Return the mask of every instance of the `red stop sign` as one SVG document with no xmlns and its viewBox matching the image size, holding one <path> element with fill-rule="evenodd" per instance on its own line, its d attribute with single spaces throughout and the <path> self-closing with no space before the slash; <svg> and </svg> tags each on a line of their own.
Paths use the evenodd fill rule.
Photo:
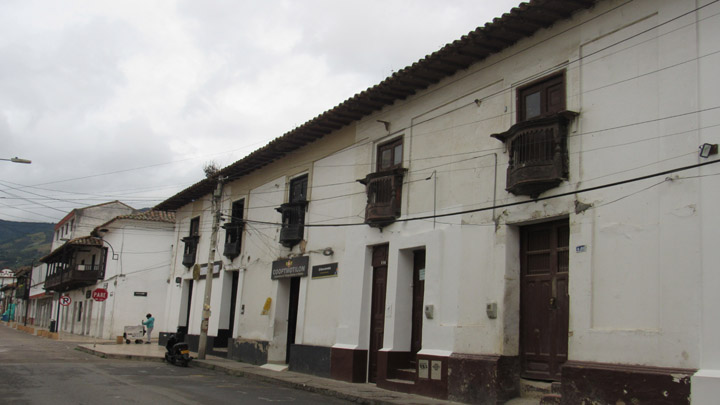
<svg viewBox="0 0 720 405">
<path fill-rule="evenodd" d="M 105 301 L 108 297 L 108 292 L 106 289 L 102 288 L 96 288 L 92 293 L 92 298 L 96 301 Z"/>
</svg>

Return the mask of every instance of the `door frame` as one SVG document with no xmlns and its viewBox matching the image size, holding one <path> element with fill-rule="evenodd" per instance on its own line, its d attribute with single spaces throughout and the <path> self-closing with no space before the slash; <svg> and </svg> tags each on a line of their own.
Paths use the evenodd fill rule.
<svg viewBox="0 0 720 405">
<path fill-rule="evenodd" d="M 520 266 L 519 281 L 520 285 L 519 334 L 520 377 L 541 380 L 560 381 L 560 369 L 563 363 L 567 361 L 568 355 L 569 303 L 569 218 L 519 226 L 519 258 Z M 528 234 L 533 231 L 543 229 L 550 230 L 550 241 L 547 249 L 537 249 L 532 252 L 548 251 L 549 256 L 548 263 L 549 273 L 527 275 L 528 263 Z M 543 357 L 526 353 L 526 348 L 529 344 L 526 332 L 531 326 L 529 318 L 535 321 L 547 317 L 544 332 L 535 327 L 534 332 L 541 336 L 546 336 L 549 343 L 547 348 L 548 368 L 546 373 L 538 369 L 531 370 L 528 363 L 533 356 Z M 533 304 L 526 304 L 531 290 L 526 285 L 529 276 L 544 289 L 536 297 L 537 302 Z M 543 338 L 537 337 L 536 342 L 541 345 Z M 532 311 L 533 316 L 528 316 L 527 311 Z M 565 271 L 557 271 L 564 267 Z M 567 241 L 558 240 L 567 238 Z M 560 234 L 566 232 L 565 236 Z"/>
<path fill-rule="evenodd" d="M 371 288 L 368 357 L 367 378 L 367 382 L 376 382 L 378 373 L 378 352 L 384 345 L 385 315 L 385 310 L 387 294 L 389 244 L 372 246 L 371 277 Z M 382 332 L 375 332 L 381 328 Z"/>
</svg>

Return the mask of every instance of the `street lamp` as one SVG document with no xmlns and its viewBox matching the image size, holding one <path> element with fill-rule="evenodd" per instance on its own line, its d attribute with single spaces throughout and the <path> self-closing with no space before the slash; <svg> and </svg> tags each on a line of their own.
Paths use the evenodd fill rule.
<svg viewBox="0 0 720 405">
<path fill-rule="evenodd" d="M 8 159 L 0 158 L 0 160 L 4 161 L 8 161 L 16 163 L 30 164 L 32 163 L 31 160 L 15 157 Z"/>
</svg>

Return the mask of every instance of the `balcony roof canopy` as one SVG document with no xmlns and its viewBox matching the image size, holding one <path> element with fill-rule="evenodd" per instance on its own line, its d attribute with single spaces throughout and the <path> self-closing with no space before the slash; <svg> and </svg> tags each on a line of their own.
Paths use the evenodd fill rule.
<svg viewBox="0 0 720 405">
<path fill-rule="evenodd" d="M 41 258 L 40 261 L 44 263 L 52 263 L 61 261 L 64 254 L 72 249 L 85 246 L 92 247 L 103 247 L 103 240 L 99 238 L 87 236 L 71 239 L 47 255 Z"/>
</svg>

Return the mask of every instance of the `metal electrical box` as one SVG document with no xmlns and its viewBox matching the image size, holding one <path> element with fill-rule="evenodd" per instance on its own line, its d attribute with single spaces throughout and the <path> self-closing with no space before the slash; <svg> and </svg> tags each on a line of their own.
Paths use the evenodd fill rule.
<svg viewBox="0 0 720 405">
<path fill-rule="evenodd" d="M 496 319 L 497 317 L 497 303 L 495 302 L 491 302 L 486 305 L 486 312 L 489 319 Z"/>
<path fill-rule="evenodd" d="M 425 315 L 427 319 L 433 319 L 434 315 L 434 305 L 425 305 L 424 308 Z"/>
</svg>

